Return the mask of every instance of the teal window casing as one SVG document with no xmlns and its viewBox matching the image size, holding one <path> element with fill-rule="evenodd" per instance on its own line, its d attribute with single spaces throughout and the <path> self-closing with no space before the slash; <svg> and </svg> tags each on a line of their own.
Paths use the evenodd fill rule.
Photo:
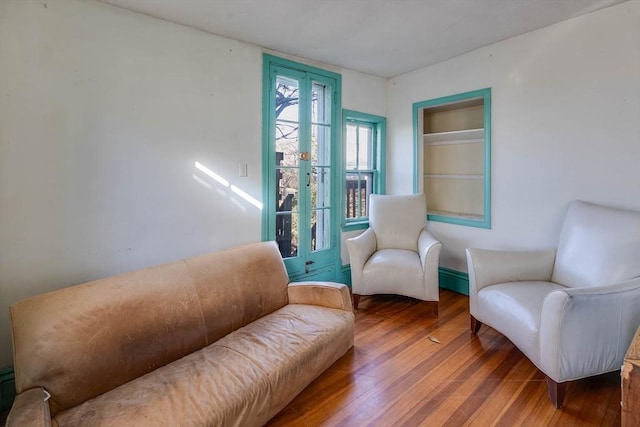
<svg viewBox="0 0 640 427">
<path fill-rule="evenodd" d="M 414 147 L 413 151 L 414 161 L 414 192 L 419 192 L 422 178 L 421 173 L 421 165 L 423 161 L 421 147 L 424 143 L 421 115 L 428 109 L 474 100 L 482 99 L 483 111 L 482 121 L 483 125 L 482 133 L 483 141 L 482 157 L 483 167 L 482 181 L 483 197 L 483 213 L 478 217 L 467 217 L 460 215 L 449 215 L 441 213 L 428 214 L 428 220 L 468 226 L 491 229 L 491 88 L 477 90 L 420 102 L 413 103 L 413 117 Z"/>
<path fill-rule="evenodd" d="M 344 205 L 342 209 L 343 222 L 342 227 L 343 231 L 349 231 L 365 229 L 369 226 L 368 215 L 354 215 L 348 218 L 349 191 L 347 187 L 347 175 L 367 175 L 372 176 L 372 182 L 370 193 L 377 194 L 385 194 L 386 185 L 386 117 L 344 109 L 342 114 L 343 126 L 343 146 L 342 153 L 343 159 L 341 163 L 343 168 L 342 179 L 343 196 L 342 201 Z M 356 164 L 354 168 L 347 165 L 347 128 L 351 125 L 358 129 L 362 127 L 371 129 L 371 158 L 368 167 L 363 169 Z M 361 199 L 356 200 L 358 211 L 362 212 L 360 208 Z M 355 181 L 360 183 L 361 179 Z"/>
</svg>

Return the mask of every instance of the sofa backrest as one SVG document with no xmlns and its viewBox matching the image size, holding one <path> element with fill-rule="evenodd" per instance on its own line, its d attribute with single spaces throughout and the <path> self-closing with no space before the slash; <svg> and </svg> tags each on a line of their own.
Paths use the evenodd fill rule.
<svg viewBox="0 0 640 427">
<path fill-rule="evenodd" d="M 551 281 L 570 287 L 591 287 L 608 285 L 640 277 L 640 212 L 624 210 L 596 205 L 581 201 L 573 201 L 569 209 L 562 227 Z"/>
<path fill-rule="evenodd" d="M 231 332 L 286 305 L 288 301 L 287 287 L 289 280 L 281 255 L 275 242 L 266 242 L 243 246 L 222 252 L 209 254 L 185 260 L 191 274 L 193 285 L 197 293 L 207 338 L 207 346 Z"/>
<path fill-rule="evenodd" d="M 33 387 L 43 387 L 51 394 L 50 407 L 53 413 L 72 407 L 208 345 L 234 330 L 287 304 L 288 277 L 277 246 L 272 241 L 245 246 L 78 285 L 19 301 L 11 306 L 16 388 L 18 393 Z"/>
<path fill-rule="evenodd" d="M 402 249 L 418 251 L 418 239 L 421 231 L 427 224 L 426 200 L 424 194 L 400 195 L 381 195 L 371 194 L 370 198 L 369 215 L 369 223 L 376 236 L 378 250 L 385 249 Z"/>
</svg>

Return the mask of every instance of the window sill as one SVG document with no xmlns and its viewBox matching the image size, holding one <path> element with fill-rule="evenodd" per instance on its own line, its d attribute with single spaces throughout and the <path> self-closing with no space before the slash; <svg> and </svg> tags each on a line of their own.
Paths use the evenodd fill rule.
<svg viewBox="0 0 640 427">
<path fill-rule="evenodd" d="M 358 221 L 350 222 L 343 224 L 342 229 L 345 232 L 360 230 L 366 229 L 370 226 L 368 220 L 366 221 Z"/>
</svg>

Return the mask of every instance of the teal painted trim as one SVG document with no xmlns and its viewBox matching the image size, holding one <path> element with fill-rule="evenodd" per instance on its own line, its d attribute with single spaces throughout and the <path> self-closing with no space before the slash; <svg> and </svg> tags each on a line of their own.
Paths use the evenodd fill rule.
<svg viewBox="0 0 640 427">
<path fill-rule="evenodd" d="M 449 216 L 440 215 L 434 214 L 428 214 L 427 216 L 428 220 L 433 221 L 446 223 L 467 226 L 471 226 L 479 228 L 489 228 L 491 227 L 486 227 L 482 225 L 485 221 L 474 220 Z"/>
<path fill-rule="evenodd" d="M 297 62 L 276 56 L 265 53 L 263 55 L 263 65 L 266 64 L 269 66 L 272 64 L 282 67 L 288 68 L 292 70 L 299 71 L 308 72 L 331 78 L 337 80 L 341 80 L 341 75 L 337 73 L 326 70 L 313 66 Z"/>
<path fill-rule="evenodd" d="M 343 265 L 341 269 L 341 280 L 338 281 L 345 284 L 350 288 L 352 288 L 351 273 L 351 269 L 350 265 Z"/>
<path fill-rule="evenodd" d="M 484 127 L 484 163 L 485 167 L 484 182 L 484 223 L 477 226 L 483 228 L 491 229 L 491 200 L 491 177 L 492 173 L 491 160 L 491 115 L 492 107 L 491 88 L 483 89 L 484 95 L 484 119 L 483 123 Z"/>
<path fill-rule="evenodd" d="M 352 110 L 344 109 L 342 113 L 343 129 L 342 149 L 340 151 L 341 157 L 340 161 L 342 178 L 341 181 L 342 189 L 346 188 L 345 148 L 346 132 L 346 125 L 348 121 L 352 121 L 370 124 L 374 126 L 376 138 L 374 150 L 374 155 L 376 163 L 374 178 L 374 194 L 386 194 L 386 147 L 387 121 L 385 117 L 356 111 Z M 365 222 L 361 219 L 354 221 L 350 221 L 344 218 L 345 206 L 344 207 L 345 198 L 341 196 L 342 227 L 344 231 L 348 231 L 364 229 L 368 228 L 368 218 Z"/>
<path fill-rule="evenodd" d="M 337 274 L 333 265 L 330 265 L 313 273 L 307 274 L 302 271 L 297 273 L 292 273 L 288 276 L 291 282 L 308 281 L 334 281 L 339 278 L 341 274 L 339 268 Z"/>
<path fill-rule="evenodd" d="M 439 275 L 439 287 L 450 290 L 465 295 L 469 295 L 469 278 L 468 273 L 461 272 L 443 267 L 439 267 L 438 271 Z"/>
<path fill-rule="evenodd" d="M 425 108 L 443 105 L 476 98 L 483 98 L 484 106 L 484 115 L 483 119 L 484 133 L 484 180 L 483 184 L 484 194 L 484 207 L 483 218 L 479 220 L 430 214 L 426 215 L 429 220 L 467 226 L 491 229 L 491 111 L 492 107 L 491 98 L 491 87 L 477 90 L 443 97 L 415 103 L 413 105 L 413 129 L 414 147 L 413 151 L 414 159 L 414 193 L 418 192 L 420 181 L 419 171 L 421 159 L 419 157 L 419 144 L 422 144 L 422 133 L 419 128 L 419 112 Z"/>
<path fill-rule="evenodd" d="M 378 127 L 379 127 L 378 138 L 378 145 L 377 149 L 379 165 L 380 174 L 378 182 L 378 194 L 386 194 L 386 159 L 387 155 L 386 148 L 387 123 L 386 118 L 377 116 L 375 116 L 379 118 Z"/>
<path fill-rule="evenodd" d="M 3 411 L 10 409 L 13 404 L 16 395 L 15 382 L 15 376 L 13 367 L 8 367 L 0 369 L 0 410 Z"/>
<path fill-rule="evenodd" d="M 352 119 L 377 125 L 381 123 L 386 123 L 386 119 L 384 116 L 380 116 L 372 114 L 360 112 L 355 110 L 343 109 L 343 117 Z"/>
<path fill-rule="evenodd" d="M 367 221 L 361 221 L 357 222 L 347 222 L 342 226 L 342 230 L 346 232 L 350 231 L 363 230 L 369 228 L 369 222 Z"/>
<path fill-rule="evenodd" d="M 437 106 L 448 104 L 471 99 L 476 98 L 483 98 L 490 94 L 492 88 L 486 88 L 462 93 L 433 99 L 414 103 L 413 105 L 414 111 L 421 108 Z"/>
<path fill-rule="evenodd" d="M 425 108 L 419 106 L 418 103 L 414 103 L 412 109 L 413 137 L 414 144 L 413 145 L 413 174 L 414 178 L 413 183 L 413 193 L 415 194 L 419 192 L 420 184 L 420 162 L 423 160 L 419 158 L 419 147 L 423 140 L 422 135 L 424 133 L 419 131 L 419 126 L 420 122 L 418 114 L 421 108 Z"/>
<path fill-rule="evenodd" d="M 332 118 L 336 124 L 335 130 L 332 134 L 332 155 L 334 175 L 333 178 L 333 195 L 331 203 L 338 208 L 333 210 L 332 221 L 333 226 L 332 229 L 332 238 L 336 245 L 334 264 L 334 270 L 336 278 L 339 276 L 341 261 L 341 229 L 340 225 L 343 212 L 341 202 L 343 198 L 342 193 L 343 186 L 341 178 L 343 169 L 342 165 L 343 161 L 340 147 L 342 147 L 342 131 L 343 127 L 342 116 L 342 76 L 339 74 L 332 73 L 336 78 L 335 84 L 334 103 L 332 111 Z"/>
<path fill-rule="evenodd" d="M 264 54 L 263 59 L 262 94 L 262 188 L 263 210 L 262 209 L 261 236 L 262 241 L 271 240 L 269 226 L 270 197 L 271 181 L 270 176 L 271 148 L 269 134 L 272 122 L 270 115 L 271 109 L 270 110 L 271 95 L 273 88 L 270 73 L 271 61 Z"/>
</svg>

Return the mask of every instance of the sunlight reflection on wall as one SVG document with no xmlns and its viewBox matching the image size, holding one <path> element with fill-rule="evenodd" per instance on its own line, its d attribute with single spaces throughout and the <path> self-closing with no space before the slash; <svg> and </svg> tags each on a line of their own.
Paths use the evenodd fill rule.
<svg viewBox="0 0 640 427">
<path fill-rule="evenodd" d="M 227 180 L 200 163 L 196 161 L 195 164 L 196 169 L 197 169 L 224 187 L 230 189 L 233 193 L 260 210 L 263 210 L 263 204 L 240 188 L 232 184 Z M 208 189 L 213 189 L 213 186 L 197 175 L 191 174 L 194 180 Z M 234 197 L 230 199 L 244 211 L 244 207 L 239 204 Z"/>
</svg>

